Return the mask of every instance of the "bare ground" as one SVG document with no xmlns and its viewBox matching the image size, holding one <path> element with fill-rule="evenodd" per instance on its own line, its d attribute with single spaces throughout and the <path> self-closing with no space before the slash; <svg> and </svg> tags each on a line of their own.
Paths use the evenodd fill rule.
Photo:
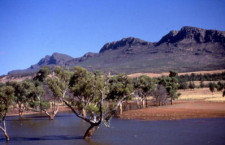
<svg viewBox="0 0 225 145">
<path fill-rule="evenodd" d="M 144 75 L 146 75 L 150 77 L 155 77 L 168 76 L 169 74 L 169 72 L 165 72 L 163 73 L 136 73 L 128 75 L 129 77 L 133 78 L 138 77 Z M 217 73 L 221 73 L 225 71 L 225 69 L 221 69 L 223 70 L 218 70 L 206 71 L 202 71 L 190 72 L 180 73 L 177 75 L 187 75 L 185 74 L 189 75 L 193 73 L 196 74 L 205 74 L 209 73 L 210 74 Z"/>
<path fill-rule="evenodd" d="M 183 101 L 177 100 L 179 101 L 175 101 L 173 105 L 169 105 L 160 107 L 152 107 L 143 109 L 126 111 L 120 116 L 120 118 L 125 119 L 130 119 L 149 120 L 177 120 L 181 119 L 200 118 L 210 118 L 221 117 L 225 117 L 225 103 L 208 102 L 202 101 L 204 100 L 194 101 Z"/>
</svg>

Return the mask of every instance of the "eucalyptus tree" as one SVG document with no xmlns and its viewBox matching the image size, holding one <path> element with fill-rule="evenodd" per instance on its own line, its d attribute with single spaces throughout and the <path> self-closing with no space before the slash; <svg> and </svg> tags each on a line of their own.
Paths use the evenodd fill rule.
<svg viewBox="0 0 225 145">
<path fill-rule="evenodd" d="M 44 111 L 50 108 L 50 106 L 49 101 L 43 98 L 43 95 L 45 92 L 42 85 L 41 86 L 41 82 L 34 80 L 30 79 L 26 79 L 26 80 L 19 83 L 11 82 L 12 83 L 8 83 L 15 87 L 15 102 L 17 106 L 18 104 L 19 110 L 19 114 L 21 118 L 24 110 L 38 111 Z"/>
<path fill-rule="evenodd" d="M 110 97 L 108 95 L 110 91 L 109 86 L 110 77 L 105 75 L 101 75 L 99 72 L 93 73 L 88 72 L 87 70 L 81 67 L 75 67 L 75 71 L 71 78 L 70 85 L 70 90 L 73 95 L 69 97 L 61 98 L 64 102 L 72 111 L 77 117 L 85 121 L 90 124 L 90 126 L 87 130 L 84 136 L 84 139 L 90 138 L 93 134 L 99 127 L 102 122 L 104 122 L 106 126 L 107 124 L 112 117 L 116 112 L 120 103 L 130 95 L 129 93 L 121 93 L 124 95 L 119 95 L 114 98 L 111 99 L 115 101 L 109 101 L 108 97 Z M 126 83 L 126 79 L 122 79 L 124 82 L 121 84 Z M 125 87 L 123 90 L 127 90 L 126 85 L 122 85 Z M 82 112 L 85 110 L 86 114 L 85 116 Z"/>
<path fill-rule="evenodd" d="M 36 74 L 36 76 L 32 79 L 42 82 L 44 82 L 47 77 L 51 72 L 51 68 L 48 66 L 43 66 Z"/>
<path fill-rule="evenodd" d="M 188 87 L 188 85 L 186 81 L 181 81 L 183 82 L 179 82 L 179 88 L 177 89 L 182 89 L 186 90 Z"/>
<path fill-rule="evenodd" d="M 216 89 L 217 87 L 217 91 L 222 91 L 225 87 L 225 83 L 222 83 L 220 80 L 218 83 L 217 81 Z"/>
<path fill-rule="evenodd" d="M 215 83 L 211 83 L 210 81 L 209 85 L 209 89 L 212 93 L 212 96 L 214 91 L 215 91 L 216 85 Z"/>
<path fill-rule="evenodd" d="M 177 93 L 177 90 L 179 86 L 177 77 L 177 73 L 171 72 L 170 73 L 169 77 L 165 77 L 159 78 L 158 84 L 164 86 L 165 89 L 167 90 L 168 96 L 170 99 L 171 104 L 173 103 L 171 102 L 180 96 L 180 93 Z"/>
<path fill-rule="evenodd" d="M 147 76 L 144 75 L 140 77 L 135 79 L 134 82 L 135 94 L 136 94 L 140 97 L 141 97 L 142 102 L 142 106 L 144 109 L 146 105 L 147 108 L 147 96 L 148 96 L 153 92 L 155 85 L 155 81 L 151 78 Z"/>
<path fill-rule="evenodd" d="M 195 87 L 196 87 L 194 82 L 189 82 L 189 86 L 187 86 L 191 89 L 195 89 Z"/>
<path fill-rule="evenodd" d="M 30 105 L 34 111 L 44 111 L 49 117 L 49 119 L 51 118 L 48 112 L 47 114 L 45 111 L 49 109 L 50 108 L 50 104 L 48 100 L 43 97 L 43 96 L 45 93 L 45 91 L 41 82 L 40 81 L 32 80 L 31 80 L 33 84 L 33 88 L 32 91 L 33 95 L 33 99 L 34 100 L 30 101 Z"/>
<path fill-rule="evenodd" d="M 167 90 L 163 87 L 165 86 L 159 85 L 157 85 L 157 87 L 153 94 L 153 100 L 154 104 L 158 106 L 165 105 L 166 105 L 166 104 L 168 100 L 168 95 Z"/>
<path fill-rule="evenodd" d="M 222 91 L 222 95 L 224 98 L 225 94 L 225 83 L 224 83 L 220 81 L 219 81 L 216 86 L 217 90 L 218 91 Z"/>
<path fill-rule="evenodd" d="M 14 100 L 14 88 L 12 86 L 2 85 L 0 87 L 0 122 L 1 124 L 0 129 L 2 130 L 7 141 L 11 140 L 10 139 L 7 132 L 5 120 L 6 120 L 6 116 L 9 110 L 10 104 L 11 106 Z"/>
<path fill-rule="evenodd" d="M 62 103 L 61 98 L 64 98 L 66 94 L 69 90 L 70 77 L 71 77 L 72 72 L 70 70 L 61 68 L 62 67 L 56 66 L 52 75 L 47 77 L 46 81 L 49 87 L 53 94 L 54 95 L 50 98 L 52 113 L 50 113 L 46 110 L 48 109 L 44 109 L 45 113 L 50 117 L 50 120 L 53 120 L 55 116 L 58 112 L 59 108 L 59 104 L 61 101 Z"/>
<path fill-rule="evenodd" d="M 34 94 L 35 96 L 34 92 L 37 91 L 37 88 L 35 88 L 34 83 L 30 80 L 27 79 L 21 82 L 8 82 L 7 84 L 13 87 L 15 91 L 14 95 L 15 97 L 15 104 L 18 106 L 19 116 L 21 119 L 23 116 L 23 114 L 25 110 L 29 110 L 34 104 L 34 98 L 35 100 Z"/>
<path fill-rule="evenodd" d="M 202 81 L 200 81 L 200 88 L 204 88 L 205 86 L 204 82 Z"/>
<path fill-rule="evenodd" d="M 131 95 L 133 91 L 133 85 L 132 81 L 128 76 L 124 74 L 120 74 L 120 75 L 112 77 L 109 80 L 109 92 L 107 96 L 107 100 L 112 101 L 112 102 L 120 100 L 121 97 L 126 96 L 126 100 L 130 100 L 132 96 Z M 122 114 L 122 103 L 123 103 L 122 101 L 119 105 L 119 111 L 120 109 L 119 113 Z"/>
</svg>

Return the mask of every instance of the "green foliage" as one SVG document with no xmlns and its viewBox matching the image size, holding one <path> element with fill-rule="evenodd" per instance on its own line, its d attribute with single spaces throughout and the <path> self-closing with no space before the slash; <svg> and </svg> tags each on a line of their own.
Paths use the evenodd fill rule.
<svg viewBox="0 0 225 145">
<path fill-rule="evenodd" d="M 171 104 L 172 103 L 172 99 L 173 100 L 179 97 L 179 94 L 177 92 L 178 86 L 179 88 L 178 79 L 175 77 L 163 77 L 159 79 L 158 84 L 161 85 L 165 87 L 168 93 L 168 95 L 171 99 Z"/>
<path fill-rule="evenodd" d="M 205 86 L 204 82 L 202 81 L 200 81 L 200 88 L 204 88 Z"/>
<path fill-rule="evenodd" d="M 147 97 L 146 96 L 151 94 L 153 91 L 155 87 L 155 80 L 154 80 L 151 78 L 147 76 L 144 75 L 140 77 L 135 79 L 134 82 L 134 87 L 137 92 L 139 96 L 143 97 Z"/>
<path fill-rule="evenodd" d="M 59 66 L 56 66 L 54 70 L 54 75 L 50 77 L 47 78 L 47 83 L 49 87 L 53 93 L 55 98 L 59 99 L 60 97 L 64 97 L 65 93 L 66 93 L 68 88 L 69 88 L 69 84 L 72 73 L 68 69 L 64 69 Z"/>
<path fill-rule="evenodd" d="M 188 89 L 188 87 L 187 82 L 183 81 L 181 82 L 179 82 L 179 89 L 185 89 L 183 90 Z"/>
<path fill-rule="evenodd" d="M 109 92 L 107 96 L 108 101 L 109 100 L 116 101 L 121 99 L 122 97 L 127 96 L 127 99 L 131 99 L 131 95 L 129 94 L 131 94 L 133 90 L 133 86 L 132 81 L 128 76 L 124 74 L 120 74 L 120 75 L 112 77 L 111 79 L 110 77 L 109 84 Z"/>
<path fill-rule="evenodd" d="M 218 91 L 222 91 L 225 87 L 225 84 L 219 81 L 216 86 L 216 87 Z"/>
<path fill-rule="evenodd" d="M 59 98 L 63 95 L 63 91 L 62 93 L 61 88 L 63 88 L 63 85 L 59 79 L 57 78 L 51 77 L 53 78 L 49 78 L 47 79 L 47 83 L 49 87 L 53 93 L 53 94 L 55 98 Z"/>
<path fill-rule="evenodd" d="M 89 114 L 94 113 L 94 114 L 98 114 L 99 112 L 99 108 L 100 110 L 99 106 L 95 105 L 97 104 L 91 103 L 86 107 L 85 108 Z"/>
<path fill-rule="evenodd" d="M 98 122 L 102 120 L 108 122 L 115 113 L 119 103 L 127 97 L 131 96 L 131 92 L 133 91 L 133 86 L 132 81 L 127 75 L 123 74 L 116 76 L 111 77 L 108 75 L 103 75 L 99 72 L 92 73 L 87 71 L 86 69 L 79 66 L 77 66 L 70 80 L 70 88 L 69 86 L 70 92 L 74 95 L 69 97 L 65 98 L 70 104 L 66 106 L 76 106 L 78 112 L 74 111 L 76 115 L 80 117 L 80 114 L 83 114 L 86 110 L 86 119 L 91 120 L 98 120 Z"/>
<path fill-rule="evenodd" d="M 186 75 L 181 75 L 177 77 L 179 80 L 180 81 L 216 81 L 225 80 L 225 72 L 220 72 L 222 73 L 218 73 L 208 74 L 210 73 L 206 74 L 196 74 L 192 73 L 191 75 L 184 74 Z"/>
<path fill-rule="evenodd" d="M 209 88 L 212 93 L 215 91 L 216 85 L 215 83 L 209 83 Z"/>
<path fill-rule="evenodd" d="M 194 82 L 190 82 L 189 85 L 190 90 L 191 89 L 195 89 L 196 86 L 195 86 Z"/>
<path fill-rule="evenodd" d="M 14 92 L 15 99 L 15 103 L 19 105 L 20 110 L 32 108 L 34 108 L 38 106 L 37 100 L 38 101 L 40 100 L 40 96 L 44 94 L 44 90 L 43 89 L 37 81 L 34 81 L 26 79 L 27 80 L 25 80 L 21 82 L 8 82 L 7 84 L 13 87 L 15 91 Z"/>
<path fill-rule="evenodd" d="M 170 71 L 169 73 L 169 77 L 177 77 L 178 75 L 179 74 L 175 71 Z"/>
<path fill-rule="evenodd" d="M 50 102 L 45 100 L 41 100 L 40 103 L 40 110 L 46 110 L 50 108 Z"/>
<path fill-rule="evenodd" d="M 79 110 L 81 110 L 86 107 L 89 106 L 88 108 L 89 110 L 93 108 L 94 107 L 90 107 L 90 102 L 96 104 L 97 104 L 100 99 L 101 93 L 99 90 L 102 90 L 104 85 L 104 81 L 103 78 L 99 72 L 94 73 L 94 74 L 87 71 L 86 69 L 79 66 L 77 67 L 75 67 L 75 71 L 72 76 L 69 85 L 70 83 L 70 90 L 73 94 L 72 100 L 69 101 L 71 101 L 78 106 Z M 95 110 L 96 109 L 92 110 L 95 111 Z"/>
<path fill-rule="evenodd" d="M 70 82 L 70 88 L 74 95 L 75 96 L 80 96 L 84 98 L 85 99 L 93 96 L 96 90 L 97 89 L 93 87 L 95 84 L 95 78 L 93 74 L 88 72 L 86 69 L 80 67 L 76 67 L 73 75 Z"/>
<path fill-rule="evenodd" d="M 38 72 L 34 78 L 34 80 L 36 80 L 42 82 L 43 82 L 46 77 L 51 73 L 51 70 L 49 66 L 45 66 L 41 68 Z"/>
<path fill-rule="evenodd" d="M 1 87 L 0 85 L 0 120 L 2 120 L 2 117 L 6 116 L 6 114 L 8 110 L 10 105 L 12 105 L 12 104 L 14 100 L 14 88 L 11 86 L 6 85 L 2 85 Z"/>
</svg>

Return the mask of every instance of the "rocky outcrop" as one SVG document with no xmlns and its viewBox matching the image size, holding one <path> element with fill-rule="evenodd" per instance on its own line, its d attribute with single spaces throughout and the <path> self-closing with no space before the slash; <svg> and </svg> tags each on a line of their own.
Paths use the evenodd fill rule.
<svg viewBox="0 0 225 145">
<path fill-rule="evenodd" d="M 111 43 L 106 43 L 101 49 L 99 53 L 102 53 L 108 50 L 114 50 L 124 47 L 139 46 L 139 45 L 143 46 L 147 46 L 152 44 L 153 43 L 149 42 L 136 38 L 132 37 L 127 37 L 129 38 L 124 38 L 119 41 L 109 42 Z"/>
<path fill-rule="evenodd" d="M 194 42 L 203 43 L 217 42 L 220 43 L 225 46 L 225 32 L 221 31 L 213 30 L 207 30 L 199 28 L 186 26 L 179 31 L 171 31 L 160 40 L 157 44 L 157 46 L 163 43 L 177 43 L 181 41 L 190 40 Z"/>
</svg>

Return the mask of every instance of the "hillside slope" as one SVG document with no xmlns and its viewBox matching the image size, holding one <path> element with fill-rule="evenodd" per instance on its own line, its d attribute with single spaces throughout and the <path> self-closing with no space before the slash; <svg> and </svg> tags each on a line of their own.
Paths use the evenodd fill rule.
<svg viewBox="0 0 225 145">
<path fill-rule="evenodd" d="M 100 70 L 104 72 L 121 73 L 128 73 L 128 74 L 140 72 L 152 72 L 154 73 L 167 72 L 170 70 L 176 70 L 180 72 L 200 71 L 207 70 L 225 69 L 225 32 L 216 30 L 207 30 L 199 28 L 186 26 L 177 31 L 172 30 L 167 34 L 159 41 L 155 43 L 149 42 L 136 38 L 131 37 L 122 39 L 118 41 L 107 43 L 100 49 L 99 53 L 90 53 L 90 52 L 79 58 L 73 58 L 67 55 L 55 53 L 51 56 L 47 56 L 41 60 L 38 64 L 33 65 L 29 68 L 25 70 L 15 71 L 8 72 L 10 74 L 15 73 L 28 72 L 32 72 L 36 71 L 44 65 L 54 66 L 56 65 L 65 66 L 70 68 L 76 65 L 82 66 L 92 71 L 96 70 Z"/>
</svg>

